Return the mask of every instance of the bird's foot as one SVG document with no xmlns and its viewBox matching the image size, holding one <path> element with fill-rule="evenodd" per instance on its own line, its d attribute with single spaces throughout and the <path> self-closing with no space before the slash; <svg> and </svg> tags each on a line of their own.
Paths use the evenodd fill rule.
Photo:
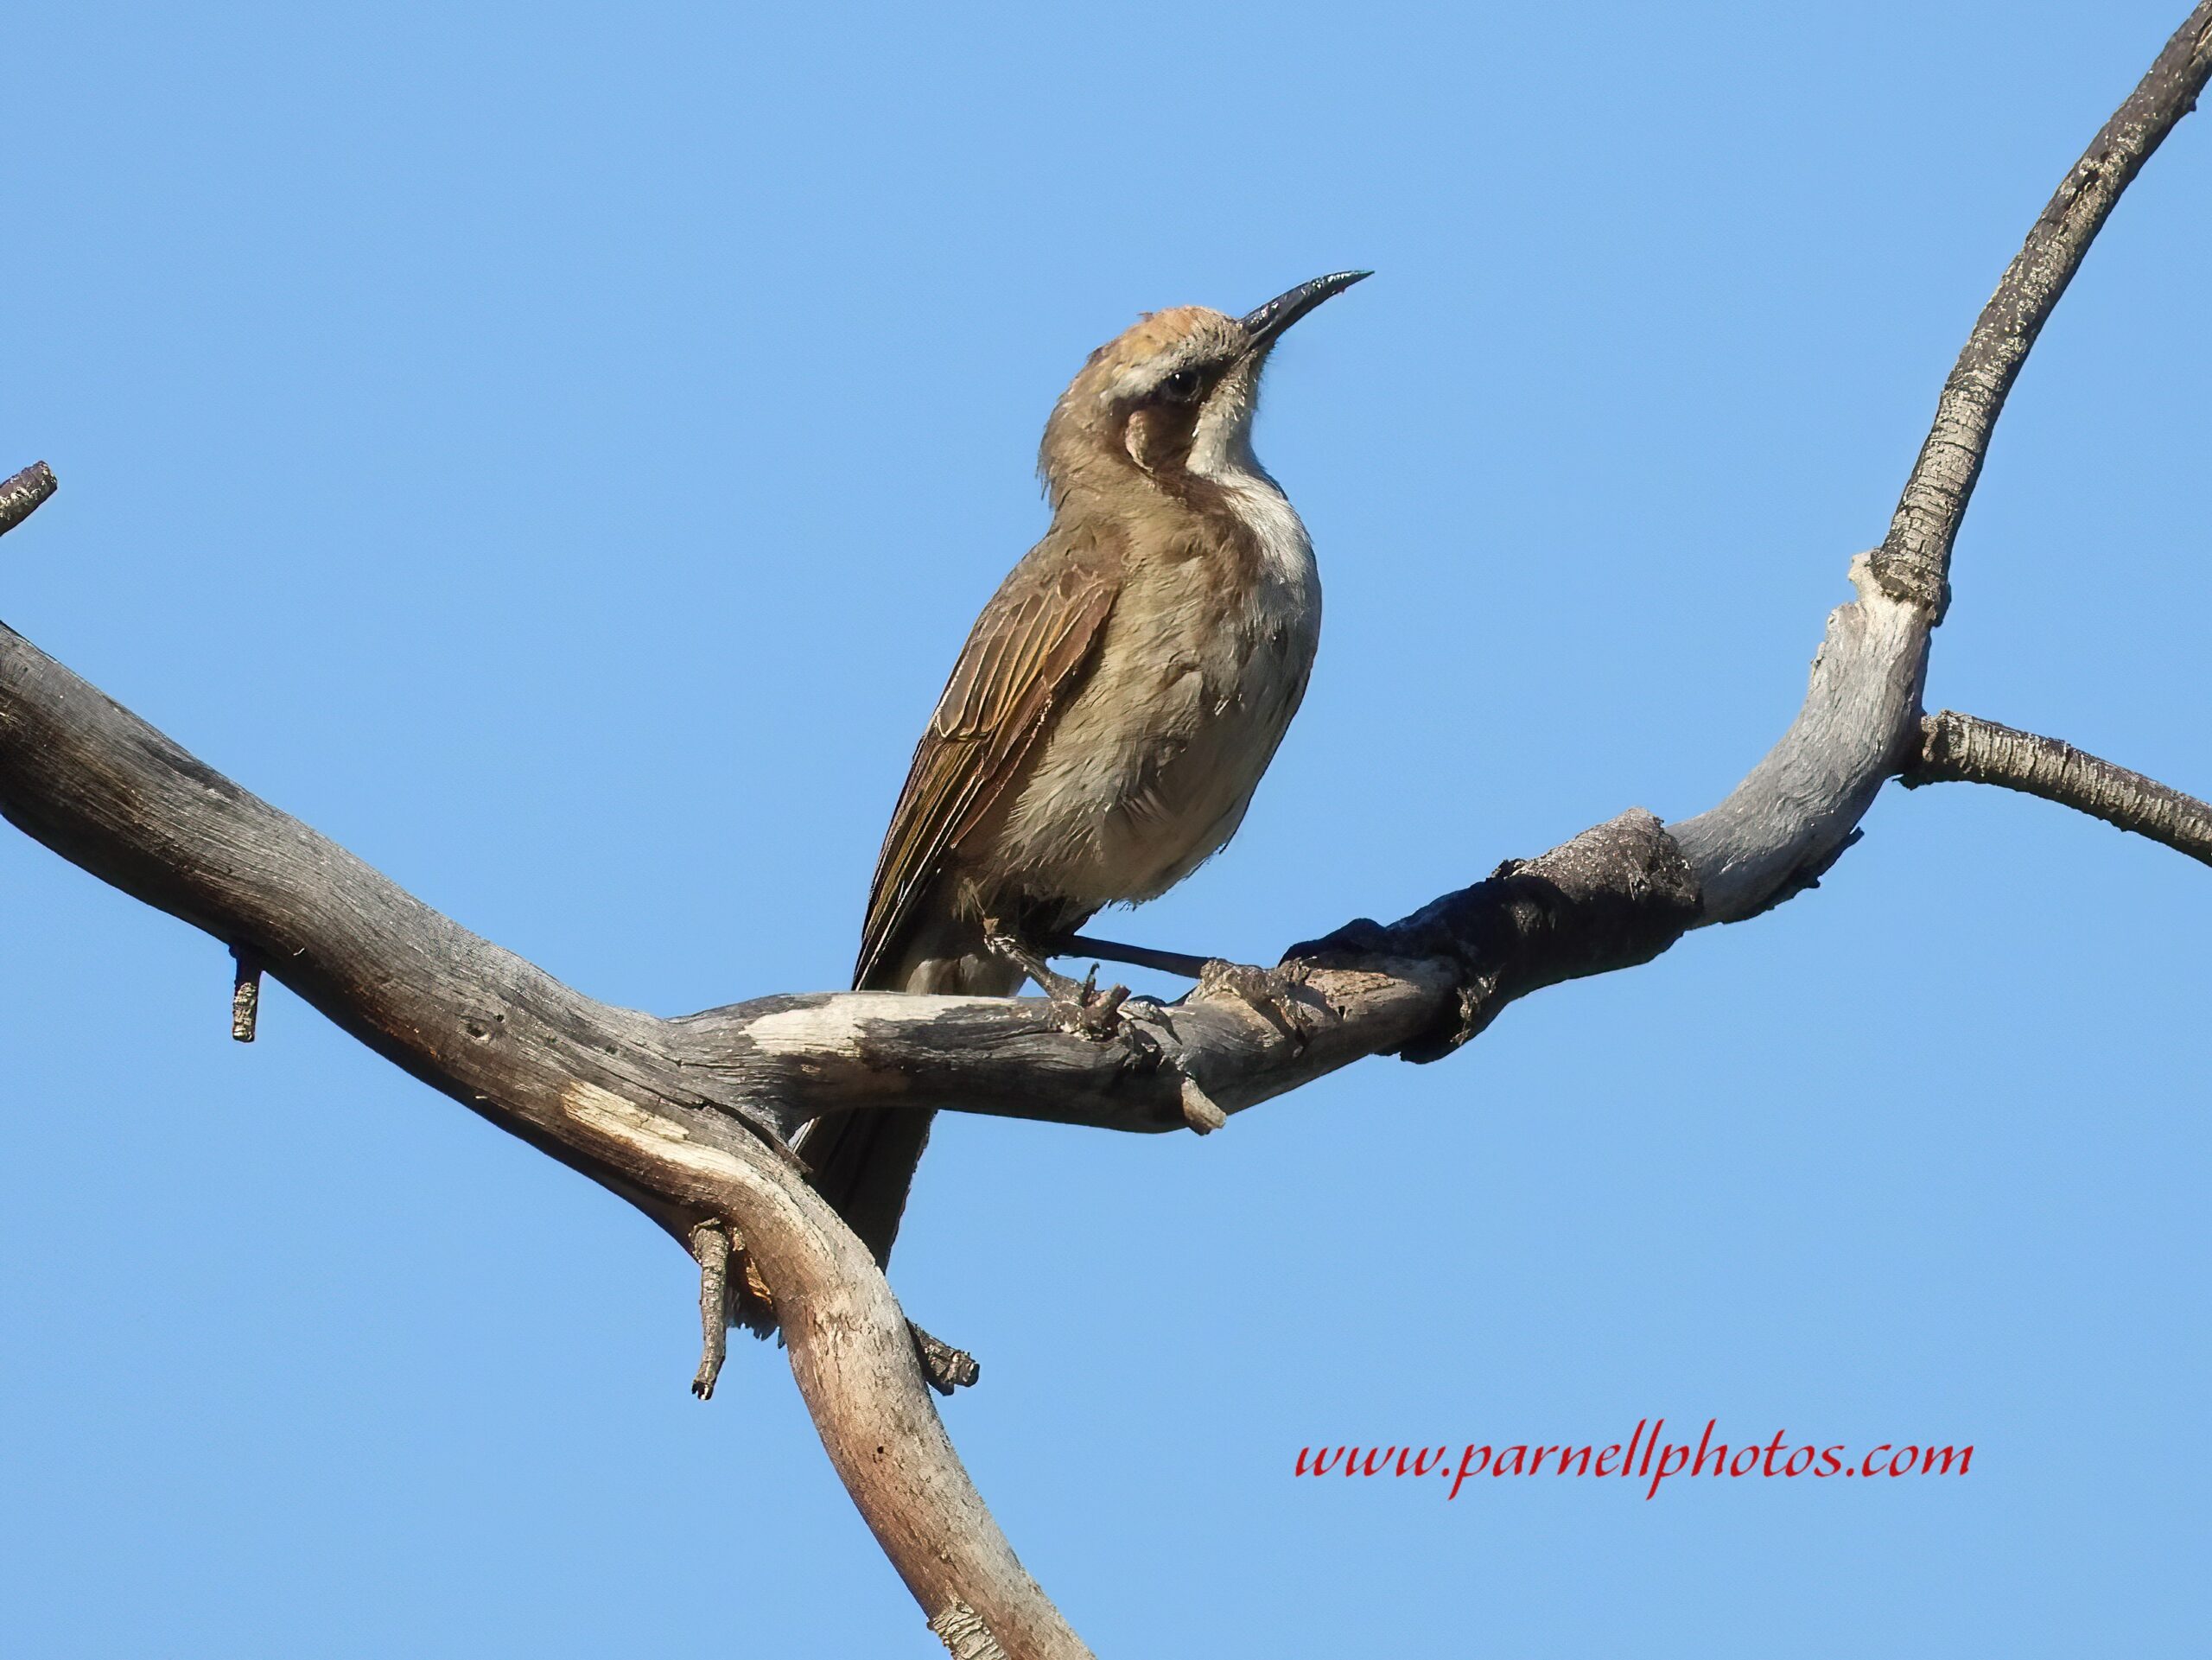
<svg viewBox="0 0 2212 1660">
<path fill-rule="evenodd" d="M 1019 938 L 987 923 L 985 937 L 988 947 L 1015 964 L 1046 993 L 1060 1028 L 1096 1041 L 1109 1040 L 1120 1032 L 1122 1023 L 1120 1009 L 1129 995 L 1128 988 L 1116 984 L 1102 992 L 1097 988 L 1096 965 L 1081 982 L 1058 973 Z"/>
<path fill-rule="evenodd" d="M 1303 1048 L 1317 1023 L 1309 993 L 1304 993 L 1305 976 L 1294 963 L 1269 970 L 1215 959 L 1204 964 L 1193 996 L 1200 1000 L 1233 998 L 1262 1017 L 1297 1048 Z"/>
</svg>

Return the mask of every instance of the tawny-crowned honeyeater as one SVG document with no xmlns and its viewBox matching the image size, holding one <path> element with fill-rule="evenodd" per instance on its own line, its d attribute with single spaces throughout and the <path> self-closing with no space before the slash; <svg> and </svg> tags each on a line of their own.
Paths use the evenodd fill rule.
<svg viewBox="0 0 2212 1660">
<path fill-rule="evenodd" d="M 1369 273 L 1344 271 L 1307 282 L 1240 318 L 1195 306 L 1152 313 L 1090 356 L 1047 420 L 1039 463 L 1053 516 L 1049 531 L 1009 574 L 976 620 L 916 751 L 874 872 L 855 988 L 1008 996 L 1020 986 L 1023 969 L 986 944 L 986 923 L 1020 940 L 1048 946 L 1107 905 L 1153 899 L 1182 879 L 1230 840 L 1304 694 L 1318 641 L 1321 600 L 1310 538 L 1281 490 L 1255 458 L 1250 436 L 1262 367 L 1285 328 Z M 816 1120 L 795 1142 L 816 1185 L 882 1262 L 888 1256 L 931 1116 L 919 1110 L 860 1109 Z"/>
</svg>

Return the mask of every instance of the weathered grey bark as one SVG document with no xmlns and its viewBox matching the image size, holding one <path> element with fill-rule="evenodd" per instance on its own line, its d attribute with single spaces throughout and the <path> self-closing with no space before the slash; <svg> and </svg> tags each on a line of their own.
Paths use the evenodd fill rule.
<svg viewBox="0 0 2212 1660">
<path fill-rule="evenodd" d="M 595 1002 L 452 923 L 324 838 L 219 776 L 12 633 L 0 626 L 0 814 L 114 887 L 206 930 L 260 969 L 396 1064 L 639 1206 L 697 1257 L 707 1339 L 696 1388 L 711 1390 L 733 1274 L 766 1294 L 825 1448 L 865 1518 L 950 1650 L 964 1657 L 1065 1657 L 1086 1652 L 1001 1536 L 946 1437 L 926 1385 L 974 1363 L 912 1330 L 868 1252 L 804 1182 L 785 1146 L 796 1126 L 823 1110 L 854 1105 L 952 1108 L 1138 1132 L 1221 1128 L 1230 1115 L 1369 1054 L 1438 1059 L 1478 1034 L 1513 1000 L 1563 980 L 1646 963 L 1694 925 L 1750 916 L 1797 893 L 1850 844 L 1859 819 L 1888 777 L 1968 777 L 2024 787 L 2180 845 L 2202 832 L 2202 805 L 2082 758 L 1993 741 L 1999 728 L 1919 727 L 1929 635 L 1948 598 L 1950 550 L 2005 391 L 2113 200 L 2202 86 L 2212 63 L 2212 0 L 2206 0 L 2063 185 L 1980 320 L 1951 378 L 1883 549 L 1853 563 L 1857 598 L 1834 614 L 1802 713 L 1777 747 L 1719 807 L 1673 828 L 1635 810 L 1384 926 L 1363 920 L 1291 951 L 1257 1000 L 1249 974 L 1215 973 L 1173 1008 L 1133 1002 L 1103 1039 L 1064 1030 L 1046 1002 L 870 993 L 782 995 L 671 1021 Z M 42 467 L 0 485 L 0 533 L 20 523 L 54 487 Z"/>
<path fill-rule="evenodd" d="M 1701 885 L 1707 921 L 1735 921 L 1758 913 L 1819 877 L 1847 848 L 1880 785 L 1915 756 L 1930 633 L 1949 603 L 1952 550 L 1999 413 L 2028 353 L 2121 194 L 2177 123 L 2193 109 L 2212 69 L 2212 4 L 2198 4 L 2062 181 L 1982 311 L 1941 394 L 1934 423 L 1904 487 L 1884 544 L 1852 567 L 1858 599 L 1833 614 L 1801 713 L 1781 741 L 1733 792 L 1714 809 L 1672 827 Z"/>
<path fill-rule="evenodd" d="M 1923 721 L 1921 751 L 1901 777 L 1909 788 L 1947 780 L 1997 785 L 2063 805 L 2157 842 L 2207 864 L 2212 864 L 2212 805 L 2048 737 L 2040 736 L 1945 709 Z"/>
<path fill-rule="evenodd" d="M 1186 1079 L 1233 1113 L 1371 1054 L 1448 1052 L 1515 998 L 1560 980 L 1649 960 L 1695 918 L 1688 870 L 1652 815 L 1634 811 L 1440 900 L 1388 929 L 1363 921 L 1294 951 L 1282 994 L 1297 1017 L 1293 1030 L 1266 1018 L 1227 984 L 1211 984 L 1172 1008 L 1132 1002 L 1117 1034 L 1103 1042 L 1064 1031 L 1046 1001 L 853 992 L 772 995 L 670 1021 L 596 1002 L 452 923 L 327 839 L 225 779 L 0 625 L 0 815 L 111 885 L 213 933 L 382 1055 L 647 1209 L 689 1249 L 694 1224 L 724 1213 L 659 1188 L 670 1173 L 631 1148 L 578 1137 L 566 1097 L 575 1084 L 630 1099 L 688 1141 L 791 1169 L 786 1135 L 819 1112 L 861 1103 L 947 1108 L 1147 1133 L 1184 1129 Z"/>
<path fill-rule="evenodd" d="M 798 1174 L 777 1131 L 792 1110 L 762 1111 L 742 1098 L 721 1055 L 701 1051 L 694 1034 L 720 1030 L 601 1005 L 461 928 L 335 845 L 219 776 L 7 629 L 0 626 L 0 812 L 31 836 L 124 892 L 201 927 L 252 958 L 346 1031 L 417 1077 L 635 1204 L 683 1242 L 701 1222 L 723 1220 L 771 1292 L 793 1372 L 840 1476 L 925 1612 L 964 1601 L 1019 1655 L 1075 1656 L 1087 1652 L 1014 1556 L 945 1436 L 908 1326 L 872 1256 Z"/>
<path fill-rule="evenodd" d="M 1891 595 L 1874 577 L 1872 555 L 1861 554 L 1849 566 L 1858 599 L 1834 610 L 1812 666 L 1807 698 L 1783 737 L 1726 799 L 1707 812 L 1669 827 L 1700 882 L 1705 923 L 1738 921 L 1758 914 L 1815 883 L 1857 837 L 1857 826 L 1883 785 L 1901 766 L 1921 705 L 1933 614 L 1929 607 Z"/>
</svg>

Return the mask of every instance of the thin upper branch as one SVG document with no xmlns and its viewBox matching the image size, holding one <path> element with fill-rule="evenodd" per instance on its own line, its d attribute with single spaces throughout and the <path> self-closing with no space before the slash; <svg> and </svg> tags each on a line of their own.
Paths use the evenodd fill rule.
<svg viewBox="0 0 2212 1660">
<path fill-rule="evenodd" d="M 40 461 L 30 465 L 0 483 L 0 536 L 16 527 L 56 492 L 58 481 L 46 462 Z"/>
<path fill-rule="evenodd" d="M 2152 839 L 2207 864 L 2212 864 L 2212 805 L 2056 741 L 1946 709 L 1924 720 L 1921 754 L 1902 779 L 1908 787 L 1951 780 L 2002 785 L 2069 807 Z"/>
<path fill-rule="evenodd" d="M 1953 547 L 2005 401 L 2031 347 L 2120 195 L 2178 121 L 2192 111 L 2212 72 L 2212 0 L 2195 7 L 2140 81 L 2062 181 L 1982 312 L 1942 391 L 1934 424 L 1913 469 L 1874 565 L 1877 578 L 1895 595 L 1929 604 L 1939 618 L 1948 599 L 1948 575 Z"/>
<path fill-rule="evenodd" d="M 1883 784 L 1910 765 L 1917 751 L 1930 634 L 1948 601 L 1951 550 L 2006 397 L 2035 340 L 2121 194 L 2212 77 L 2212 0 L 2204 0 L 2170 40 L 2150 70 L 2066 175 L 1983 310 L 1942 392 L 1930 432 L 1910 474 L 1883 547 L 1853 563 L 1856 600 L 1833 613 L 1801 709 L 1783 738 L 1729 796 L 1710 811 L 1670 826 L 1698 878 L 1707 922 L 1743 920 L 1813 885 L 1848 846 Z"/>
</svg>

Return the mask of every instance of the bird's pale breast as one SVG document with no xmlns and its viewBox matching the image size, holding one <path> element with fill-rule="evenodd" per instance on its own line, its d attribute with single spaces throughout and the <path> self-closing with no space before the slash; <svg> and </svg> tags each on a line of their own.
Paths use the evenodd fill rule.
<svg viewBox="0 0 2212 1660">
<path fill-rule="evenodd" d="M 1222 481 L 1249 535 L 1198 557 L 1131 562 L 1093 673 L 1057 720 L 1030 777 L 995 833 L 993 865 L 1026 887 L 1091 908 L 1154 897 L 1185 876 L 1232 836 L 1303 695 L 1319 639 L 1319 588 L 1309 541 L 1288 502 L 1262 474 Z"/>
</svg>

